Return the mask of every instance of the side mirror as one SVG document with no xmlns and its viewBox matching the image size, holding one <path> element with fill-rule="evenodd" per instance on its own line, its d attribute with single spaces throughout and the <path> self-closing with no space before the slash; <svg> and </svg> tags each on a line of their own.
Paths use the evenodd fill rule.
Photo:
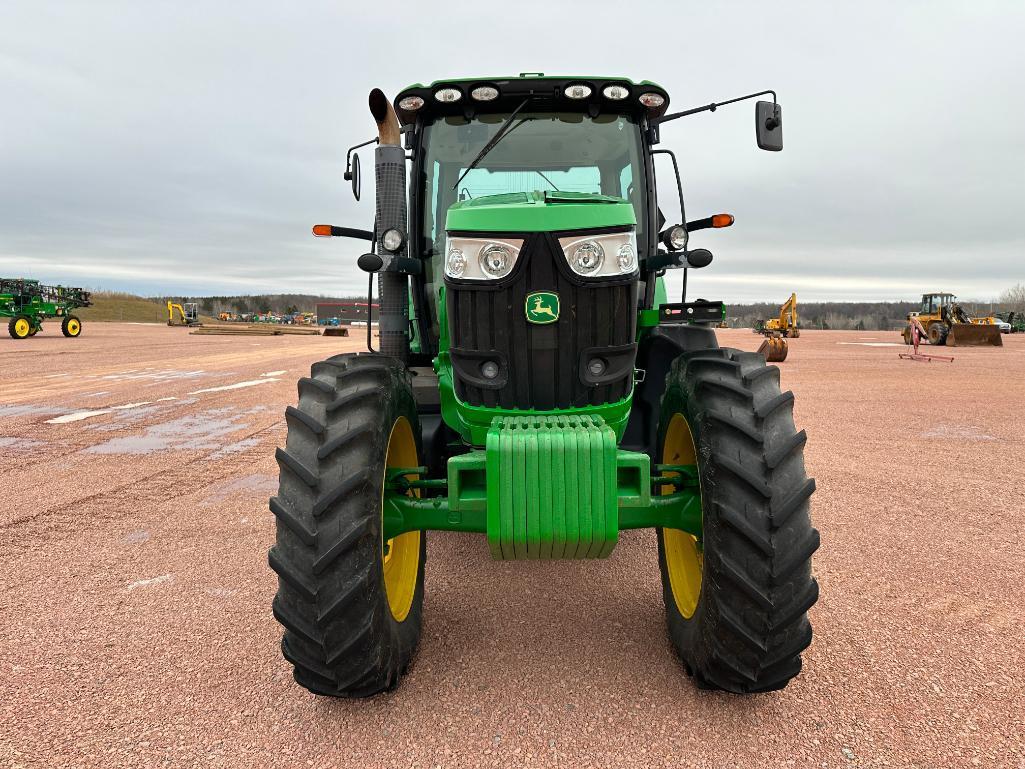
<svg viewBox="0 0 1025 769">
<path fill-rule="evenodd" d="M 713 259 L 713 254 L 707 249 L 700 248 L 691 250 L 687 252 L 686 257 L 688 266 L 694 268 L 703 268 L 709 265 Z"/>
<path fill-rule="evenodd" d="M 783 147 L 782 128 L 782 108 L 780 104 L 766 101 L 757 101 L 756 106 L 756 134 L 757 144 L 760 149 L 770 151 L 781 151 Z"/>
<path fill-rule="evenodd" d="M 360 162 L 358 154 L 353 153 L 350 166 L 343 174 L 344 179 L 351 182 L 352 191 L 354 198 L 358 201 L 360 200 L 361 184 Z"/>
</svg>

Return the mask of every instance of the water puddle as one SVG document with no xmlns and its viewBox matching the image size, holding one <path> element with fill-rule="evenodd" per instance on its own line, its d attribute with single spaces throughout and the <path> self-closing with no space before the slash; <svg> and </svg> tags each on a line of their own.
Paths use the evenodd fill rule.
<svg viewBox="0 0 1025 769">
<path fill-rule="evenodd" d="M 0 404 L 0 418 L 11 417 L 62 414 L 67 414 L 74 410 L 70 409 L 42 405 L 31 405 L 27 404 L 9 405 Z"/>
<path fill-rule="evenodd" d="M 231 496 L 237 494 L 267 495 L 277 492 L 279 479 L 265 474 L 252 474 L 247 476 L 218 484 L 210 487 L 208 496 L 201 502 L 205 504 L 214 504 L 219 503 Z"/>
<path fill-rule="evenodd" d="M 23 437 L 0 437 L 0 448 L 7 448 L 19 450 L 25 450 L 39 448 L 47 445 L 45 442 Z"/>
<path fill-rule="evenodd" d="M 128 454 L 143 455 L 161 451 L 178 450 L 193 451 L 222 449 L 226 437 L 249 426 L 233 408 L 213 409 L 147 427 L 141 435 L 119 437 L 84 449 L 87 453 L 110 454 Z"/>
<path fill-rule="evenodd" d="M 211 454 L 206 458 L 209 460 L 215 460 L 243 452 L 251 448 L 261 445 L 261 438 L 246 438 L 224 446 Z"/>
</svg>

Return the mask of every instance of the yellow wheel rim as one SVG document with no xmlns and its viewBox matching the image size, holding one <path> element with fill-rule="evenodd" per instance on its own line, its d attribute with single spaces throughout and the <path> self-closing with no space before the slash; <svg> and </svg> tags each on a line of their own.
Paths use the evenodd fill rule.
<svg viewBox="0 0 1025 769">
<path fill-rule="evenodd" d="M 68 322 L 67 327 L 69 332 L 72 336 L 76 336 L 79 334 L 81 327 L 79 321 L 73 319 Z"/>
<path fill-rule="evenodd" d="M 385 587 L 391 613 L 397 622 L 404 621 L 412 606 L 419 570 L 421 531 L 411 531 L 383 542 L 383 564 Z M 410 423 L 405 417 L 400 417 L 393 426 L 390 434 L 386 462 L 386 468 L 400 467 L 406 468 L 419 466 L 415 440 Z M 383 526 L 383 503 L 382 499 L 382 530 Z"/>
<path fill-rule="evenodd" d="M 16 320 L 14 326 L 16 335 L 21 338 L 27 337 L 31 330 L 31 326 L 28 320 L 21 318 Z"/>
<path fill-rule="evenodd" d="M 663 529 L 661 534 L 665 561 L 673 598 L 677 609 L 685 619 L 690 619 L 696 609 L 701 589 L 703 565 L 703 556 L 695 537 L 687 532 L 671 529 Z M 663 444 L 662 464 L 675 465 L 696 465 L 696 449 L 690 428 L 684 416 L 676 412 L 670 421 Z M 673 492 L 673 486 L 662 486 L 661 493 L 666 494 Z"/>
</svg>

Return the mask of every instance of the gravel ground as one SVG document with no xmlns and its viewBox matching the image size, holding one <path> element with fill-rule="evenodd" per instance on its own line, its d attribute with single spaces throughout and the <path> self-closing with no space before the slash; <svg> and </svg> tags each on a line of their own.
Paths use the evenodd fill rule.
<svg viewBox="0 0 1025 769">
<path fill-rule="evenodd" d="M 812 512 L 824 542 L 813 563 L 823 594 L 811 615 L 816 634 L 802 674 L 783 692 L 744 698 L 695 690 L 673 653 L 665 634 L 653 533 L 627 532 L 609 561 L 494 564 L 481 537 L 430 535 L 424 634 L 418 658 L 398 691 L 360 703 L 316 698 L 295 685 L 278 649 L 280 630 L 269 613 L 276 579 L 265 563 L 274 523 L 265 503 L 277 482 L 272 448 L 284 442 L 283 408 L 295 400 L 295 382 L 317 358 L 361 347 L 358 340 L 299 337 L 193 337 L 182 329 L 126 324 L 87 324 L 81 339 L 67 341 L 52 322 L 39 338 L 0 341 L 0 667 L 0 766 L 293 766 L 898 767 L 1025 766 L 1022 603 L 1025 335 L 1006 337 L 1004 349 L 953 349 L 954 363 L 901 362 L 895 333 L 806 331 L 781 367 L 784 386 L 796 391 L 798 425 L 808 430 L 807 463 L 819 486 Z M 722 343 L 755 350 L 759 337 L 733 330 L 720 332 Z"/>
</svg>

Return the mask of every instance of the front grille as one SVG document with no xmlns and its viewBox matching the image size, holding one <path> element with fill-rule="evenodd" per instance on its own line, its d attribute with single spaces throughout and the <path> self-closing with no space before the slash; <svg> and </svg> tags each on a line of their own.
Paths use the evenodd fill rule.
<svg viewBox="0 0 1025 769">
<path fill-rule="evenodd" d="M 545 410 L 603 404 L 624 399 L 632 387 L 638 277 L 586 282 L 572 273 L 554 236 L 546 233 L 527 234 L 514 272 L 510 277 L 492 284 L 446 280 L 447 307 L 456 394 L 460 400 L 475 406 Z M 612 348 L 610 357 L 628 355 L 630 363 L 619 379 L 588 386 L 580 375 L 583 351 Z M 560 316 L 558 321 L 544 326 L 527 322 L 525 312 L 525 296 L 536 291 L 552 291 L 560 296 Z M 480 381 L 479 362 L 490 357 L 502 362 L 502 372 L 497 385 Z"/>
</svg>

